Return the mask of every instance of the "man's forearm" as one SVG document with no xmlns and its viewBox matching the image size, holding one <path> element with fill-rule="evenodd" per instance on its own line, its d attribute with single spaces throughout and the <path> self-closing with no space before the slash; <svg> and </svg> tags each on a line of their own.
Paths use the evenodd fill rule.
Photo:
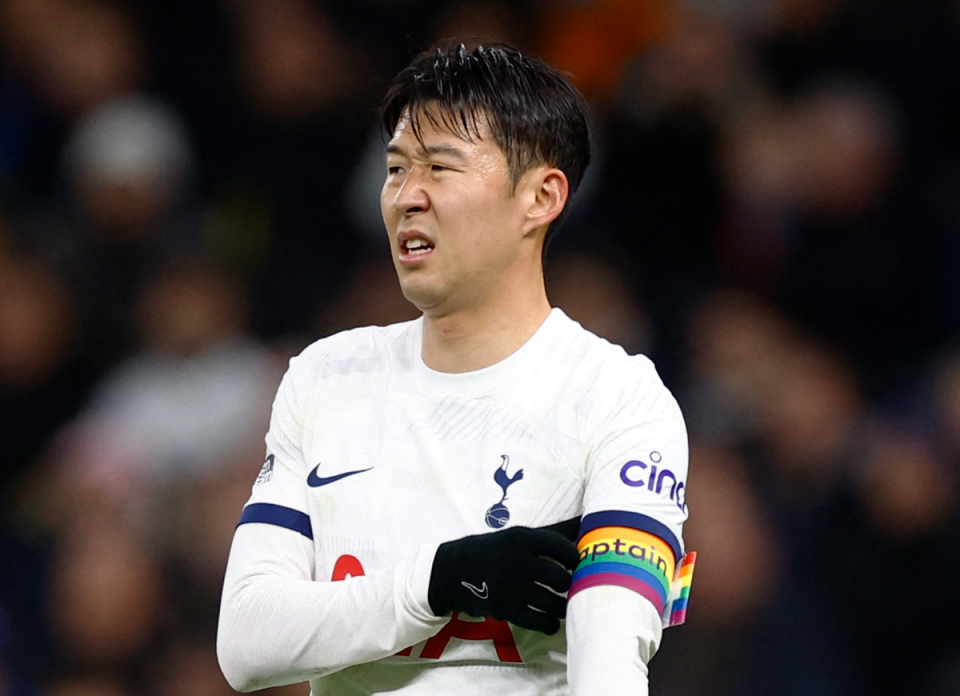
<svg viewBox="0 0 960 696">
<path fill-rule="evenodd" d="M 647 664 L 658 648 L 662 633 L 661 619 L 653 605 L 645 598 L 624 588 L 613 586 L 597 586 L 578 593 L 569 601 L 566 628 L 568 647 L 568 676 L 572 696 L 591 696 L 595 694 L 606 696 L 648 696 Z"/>
<path fill-rule="evenodd" d="M 448 619 L 435 617 L 418 600 L 413 585 L 421 581 L 416 570 L 425 564 L 429 570 L 431 558 L 413 559 L 398 566 L 341 582 L 312 581 L 309 557 L 296 533 L 263 525 L 243 525 L 237 530 L 225 580 L 218 634 L 218 654 L 222 670 L 232 687 L 242 692 L 308 680 L 354 665 L 380 659 L 436 634 Z"/>
</svg>

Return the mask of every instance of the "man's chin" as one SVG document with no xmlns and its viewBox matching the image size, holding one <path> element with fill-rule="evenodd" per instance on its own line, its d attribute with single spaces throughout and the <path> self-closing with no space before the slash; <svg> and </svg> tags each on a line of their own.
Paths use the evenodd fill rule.
<svg viewBox="0 0 960 696">
<path fill-rule="evenodd" d="M 424 283 L 410 282 L 401 282 L 401 289 L 404 296 L 407 300 L 425 314 L 438 307 L 442 300 L 442 298 L 436 289 L 427 287 Z"/>
</svg>

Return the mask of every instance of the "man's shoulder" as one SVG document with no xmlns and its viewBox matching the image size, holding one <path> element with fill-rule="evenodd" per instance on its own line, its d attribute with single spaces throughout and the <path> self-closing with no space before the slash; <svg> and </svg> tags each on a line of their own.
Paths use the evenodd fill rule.
<svg viewBox="0 0 960 696">
<path fill-rule="evenodd" d="M 310 344 L 291 360 L 291 369 L 318 377 L 374 372 L 384 369 L 392 362 L 405 359 L 410 351 L 413 336 L 418 329 L 418 320 L 383 326 L 367 326 L 348 329 L 317 340 Z"/>
<path fill-rule="evenodd" d="M 574 371 L 584 373 L 597 386 L 605 386 L 611 388 L 623 388 L 633 384 L 659 380 L 654 363 L 649 357 L 641 353 L 631 354 L 622 346 L 597 335 L 564 315 L 563 333 L 559 342 L 560 353 Z"/>
<path fill-rule="evenodd" d="M 645 419 L 663 414 L 673 417 L 680 413 L 673 395 L 663 382 L 653 360 L 643 353 L 630 353 L 623 347 L 600 337 L 568 319 L 571 325 L 564 327 L 564 334 L 558 343 L 561 363 L 542 366 L 551 382 L 561 382 L 564 396 L 575 403 L 578 411 L 586 417 L 605 424 L 619 415 L 629 419 Z M 561 374 L 567 374 L 565 379 L 559 380 Z"/>
</svg>

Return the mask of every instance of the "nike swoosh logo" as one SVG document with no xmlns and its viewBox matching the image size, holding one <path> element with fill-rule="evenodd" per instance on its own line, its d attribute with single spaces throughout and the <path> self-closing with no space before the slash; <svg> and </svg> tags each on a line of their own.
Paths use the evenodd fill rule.
<svg viewBox="0 0 960 696">
<path fill-rule="evenodd" d="M 365 472 L 371 470 L 373 467 L 361 470 L 350 471 L 327 477 L 321 477 L 316 474 L 320 465 L 319 463 L 309 474 L 307 478 L 307 484 L 311 487 L 320 487 L 337 481 L 349 476 Z"/>
<path fill-rule="evenodd" d="M 474 594 L 474 595 L 483 600 L 487 599 L 489 596 L 489 590 L 485 580 L 480 588 L 465 581 L 460 583 Z"/>
</svg>

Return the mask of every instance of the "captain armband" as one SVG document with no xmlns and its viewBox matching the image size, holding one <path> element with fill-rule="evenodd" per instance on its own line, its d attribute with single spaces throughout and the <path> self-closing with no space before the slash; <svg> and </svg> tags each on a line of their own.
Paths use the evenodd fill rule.
<svg viewBox="0 0 960 696">
<path fill-rule="evenodd" d="M 684 623 L 696 556 L 695 551 L 683 555 L 677 537 L 662 523 L 641 514 L 617 511 L 605 511 L 586 515 L 581 524 L 580 537 L 577 545 L 580 559 L 572 578 L 569 597 L 588 588 L 601 585 L 612 585 L 624 587 L 641 595 L 650 601 L 661 615 L 664 628 Z"/>
</svg>

